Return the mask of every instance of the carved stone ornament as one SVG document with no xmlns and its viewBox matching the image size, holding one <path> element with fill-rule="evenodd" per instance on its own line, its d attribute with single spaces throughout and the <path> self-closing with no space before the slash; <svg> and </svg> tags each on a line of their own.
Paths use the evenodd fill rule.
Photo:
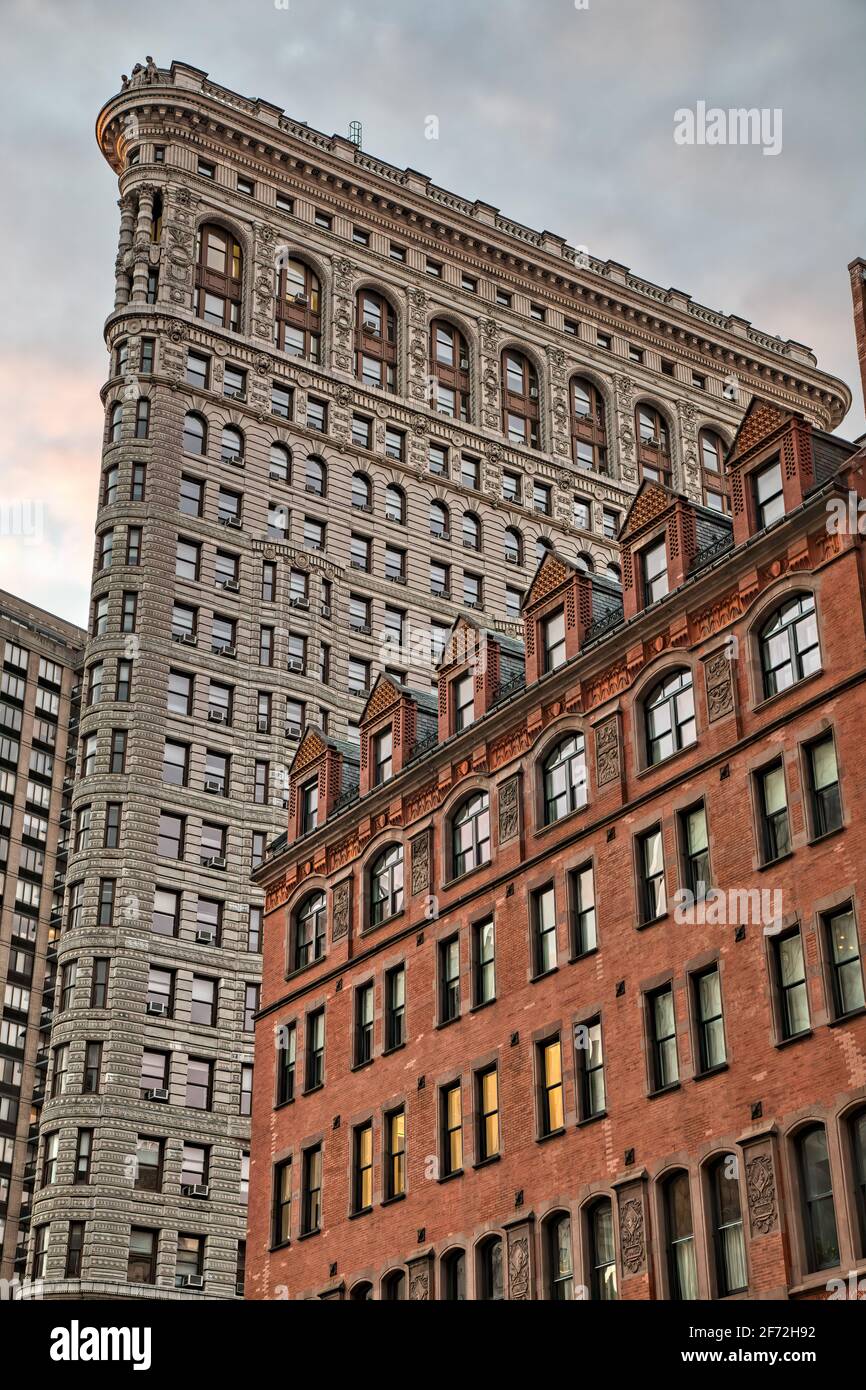
<svg viewBox="0 0 866 1390">
<path fill-rule="evenodd" d="M 753 1234 L 767 1234 L 777 1226 L 777 1211 L 775 1182 L 772 1158 L 768 1152 L 756 1156 L 746 1162 L 746 1181 L 751 1230 Z"/>
<path fill-rule="evenodd" d="M 347 879 L 334 887 L 332 899 L 332 927 L 331 936 L 332 942 L 336 942 L 348 934 L 349 926 L 351 881 Z"/>
<path fill-rule="evenodd" d="M 501 784 L 498 791 L 499 831 L 499 840 L 500 844 L 516 836 L 519 830 L 519 780 L 516 776 L 510 778 Z"/>
<path fill-rule="evenodd" d="M 596 729 L 595 735 L 596 753 L 596 778 L 598 787 L 602 787 L 616 781 L 620 772 L 619 736 L 616 719 L 610 719 Z"/>
<path fill-rule="evenodd" d="M 629 1198 L 622 1205 L 620 1212 L 620 1244 L 622 1261 L 625 1268 L 632 1274 L 639 1274 L 645 1268 L 645 1253 L 644 1220 L 641 1201 L 636 1198 Z"/>
<path fill-rule="evenodd" d="M 710 723 L 734 712 L 734 701 L 732 663 L 725 651 L 719 651 L 712 656 L 705 662 L 705 679 L 707 694 L 708 716 Z"/>
<path fill-rule="evenodd" d="M 529 1286 L 530 1270 L 528 1240 L 526 1236 L 519 1236 L 511 1242 L 509 1248 L 509 1296 L 512 1301 L 524 1301 L 529 1299 Z"/>
<path fill-rule="evenodd" d="M 410 1280 L 410 1301 L 428 1301 L 430 1296 L 429 1286 L 430 1288 L 429 1272 L 426 1270 L 420 1270 L 411 1275 Z"/>
<path fill-rule="evenodd" d="M 427 892 L 430 885 L 430 833 L 426 831 L 411 840 L 411 891 L 413 895 Z"/>
</svg>

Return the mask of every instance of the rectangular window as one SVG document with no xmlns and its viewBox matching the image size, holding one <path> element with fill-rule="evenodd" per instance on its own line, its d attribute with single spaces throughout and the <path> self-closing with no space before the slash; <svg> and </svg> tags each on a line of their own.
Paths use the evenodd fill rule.
<svg viewBox="0 0 866 1390">
<path fill-rule="evenodd" d="M 306 1026 L 306 1051 L 305 1090 L 310 1091 L 322 1086 L 324 1082 L 325 1018 L 324 1008 L 319 1008 L 308 1015 Z"/>
<path fill-rule="evenodd" d="M 491 1002 L 495 997 L 495 928 L 493 918 L 482 921 L 473 925 L 474 995 L 473 1003 L 475 1007 Z"/>
<path fill-rule="evenodd" d="M 134 1187 L 138 1190 L 160 1192 L 162 1185 L 164 1142 L 157 1138 L 139 1135 L 137 1139 L 136 1146 L 134 1175 Z"/>
<path fill-rule="evenodd" d="M 701 1073 L 708 1072 L 724 1064 L 726 1055 L 719 966 L 714 966 L 692 977 L 694 1007 L 698 1033 L 698 1053 Z"/>
<path fill-rule="evenodd" d="M 562 1070 L 561 1042 L 558 1035 L 538 1045 L 537 1050 L 540 1093 L 540 1131 L 542 1136 L 553 1134 L 564 1127 L 564 1104 Z"/>
<path fill-rule="evenodd" d="M 575 1026 L 575 1050 L 579 1112 L 580 1119 L 585 1121 L 603 1114 L 606 1108 L 606 1099 L 601 1019 L 593 1018 Z"/>
<path fill-rule="evenodd" d="M 842 824 L 842 814 L 839 777 L 833 735 L 829 734 L 807 746 L 806 752 L 810 815 L 812 838 L 816 839 L 840 828 Z"/>
<path fill-rule="evenodd" d="M 705 899 L 710 882 L 710 870 L 707 822 L 705 808 L 702 804 L 679 814 L 685 883 L 696 902 Z"/>
<path fill-rule="evenodd" d="M 307 1234 L 320 1230 L 321 1220 L 322 1180 L 322 1150 L 320 1144 L 306 1150 L 303 1155 L 302 1208 L 302 1233 Z"/>
<path fill-rule="evenodd" d="M 753 474 L 753 484 L 756 518 L 758 529 L 762 529 L 771 525 L 785 515 L 781 465 L 778 459 Z"/>
<path fill-rule="evenodd" d="M 757 790 L 760 820 L 762 862 L 769 863 L 787 854 L 791 849 L 789 820 L 783 764 L 781 760 L 757 774 Z"/>
<path fill-rule="evenodd" d="M 100 1087 L 102 1052 L 102 1042 L 86 1042 L 82 1089 L 85 1094 L 98 1094 Z"/>
<path fill-rule="evenodd" d="M 667 552 L 666 541 L 663 539 L 643 550 L 640 555 L 643 584 L 643 595 L 645 607 L 666 596 L 669 591 L 667 567 Z"/>
<path fill-rule="evenodd" d="M 277 1106 L 294 1100 L 297 1038 L 297 1026 L 293 1023 L 288 1025 L 279 1025 L 276 1034 L 277 1060 L 277 1077 L 276 1100 Z"/>
<path fill-rule="evenodd" d="M 778 992 L 781 1035 L 785 1039 L 794 1037 L 809 1030 L 810 1018 L 803 946 L 799 927 L 774 939 L 774 945 L 776 981 Z"/>
<path fill-rule="evenodd" d="M 92 968 L 91 979 L 90 1008 L 107 1008 L 109 971 L 110 963 L 109 958 L 94 958 Z"/>
<path fill-rule="evenodd" d="M 201 1279 L 204 1267 L 204 1256 L 205 1236 L 178 1233 L 175 1278 L 175 1287 L 185 1287 L 190 1279 Z"/>
<path fill-rule="evenodd" d="M 384 1128 L 386 1148 L 385 1159 L 385 1196 L 387 1200 L 404 1195 L 406 1190 L 406 1146 L 405 1113 L 402 1108 L 386 1114 L 384 1121 Z"/>
<path fill-rule="evenodd" d="M 93 1129 L 78 1129 L 77 1136 L 75 1164 L 73 1181 L 77 1184 L 89 1183 L 90 1179 L 92 1153 L 93 1147 Z"/>
<path fill-rule="evenodd" d="M 572 948 L 575 956 L 581 956 L 595 949 L 597 945 L 596 913 L 593 866 L 589 864 L 572 871 L 569 877 L 570 900 L 573 926 L 573 935 Z"/>
<path fill-rule="evenodd" d="M 533 510 L 545 516 L 551 516 L 551 501 L 552 491 L 550 486 L 536 481 L 533 485 L 533 493 L 532 497 L 533 505 Z"/>
<path fill-rule="evenodd" d="M 555 895 L 554 888 L 551 884 L 532 894 L 533 964 L 534 975 L 540 976 L 555 968 L 557 960 L 556 918 Z"/>
<path fill-rule="evenodd" d="M 355 1029 L 354 1064 L 358 1067 L 372 1060 L 373 1050 L 374 996 L 374 983 L 368 983 L 355 990 Z"/>
<path fill-rule="evenodd" d="M 637 849 L 639 880 L 639 900 L 638 904 L 639 918 L 642 923 L 649 923 L 664 915 L 666 911 L 666 899 L 662 834 L 658 826 L 638 837 Z"/>
<path fill-rule="evenodd" d="M 500 1148 L 500 1134 L 498 1076 L 496 1067 L 492 1066 L 476 1074 L 476 1116 L 477 1130 L 476 1139 L 477 1161 L 483 1162 L 499 1154 Z"/>
<path fill-rule="evenodd" d="M 446 446 L 431 442 L 428 447 L 428 471 L 435 476 L 448 476 L 448 450 Z"/>
<path fill-rule="evenodd" d="M 156 1280 L 157 1232 L 150 1229 L 132 1227 L 130 1234 L 127 1269 L 127 1281 L 131 1283 L 141 1283 L 154 1284 Z"/>
<path fill-rule="evenodd" d="M 440 996 L 440 1021 L 445 1023 L 457 1018 L 460 1012 L 460 983 L 459 938 L 455 936 L 439 944 Z"/>
<path fill-rule="evenodd" d="M 402 461 L 405 457 L 405 432 L 388 425 L 385 435 L 385 455 L 394 460 Z"/>
<path fill-rule="evenodd" d="M 244 1064 L 241 1068 L 241 1081 L 239 1113 L 243 1116 L 250 1116 L 252 1107 L 252 1095 L 254 1068 L 252 1064 Z"/>
<path fill-rule="evenodd" d="M 863 1008 L 866 1003 L 857 929 L 851 903 L 824 916 L 823 922 L 827 940 L 828 957 L 831 973 L 834 1014 L 838 1018 L 854 1013 Z"/>
<path fill-rule="evenodd" d="M 647 996 L 648 1028 L 650 1043 L 650 1083 L 652 1091 L 658 1091 L 677 1083 L 679 1078 L 674 998 L 672 985 L 668 985 Z"/>
<path fill-rule="evenodd" d="M 216 1026 L 217 1016 L 217 983 L 214 979 L 193 974 L 192 983 L 190 1014 L 191 1023 L 212 1027 Z"/>
<path fill-rule="evenodd" d="M 442 1164 L 443 1176 L 450 1176 L 462 1170 L 463 1164 L 462 1129 L 462 1100 L 461 1087 L 459 1081 L 443 1088 L 440 1094 L 442 1143 Z"/>
<path fill-rule="evenodd" d="M 209 1150 L 206 1146 L 185 1142 L 183 1146 L 180 1179 L 182 1186 L 204 1186 L 208 1184 L 210 1155 Z"/>
<path fill-rule="evenodd" d="M 405 1040 L 405 967 L 397 966 L 387 972 L 385 978 L 385 1036 L 386 1052 L 401 1046 Z"/>
<path fill-rule="evenodd" d="M 212 1107 L 213 1062 L 190 1057 L 188 1063 L 185 1103 L 188 1107 L 209 1111 Z"/>
<path fill-rule="evenodd" d="M 275 1247 L 287 1243 L 291 1236 L 292 1192 L 292 1159 L 288 1158 L 274 1166 L 273 1193 L 273 1219 L 272 1242 Z"/>
<path fill-rule="evenodd" d="M 373 1152 L 373 1131 L 372 1122 L 368 1122 L 354 1129 L 353 1142 L 353 1211 L 357 1213 L 368 1210 L 372 1207 Z"/>
</svg>

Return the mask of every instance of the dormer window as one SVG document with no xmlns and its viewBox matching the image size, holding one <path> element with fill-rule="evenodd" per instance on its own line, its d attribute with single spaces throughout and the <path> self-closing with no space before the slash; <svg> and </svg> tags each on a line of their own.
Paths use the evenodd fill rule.
<svg viewBox="0 0 866 1390">
<path fill-rule="evenodd" d="M 780 461 L 777 459 L 754 474 L 753 483 L 757 529 L 762 529 L 771 525 L 785 515 L 781 467 Z"/>
<path fill-rule="evenodd" d="M 374 737 L 373 744 L 373 779 L 374 785 L 380 785 L 392 777 L 393 769 L 393 732 L 390 726 Z"/>
<path fill-rule="evenodd" d="M 560 609 L 542 620 L 541 628 L 543 663 L 543 669 L 545 673 L 553 671 L 565 663 L 566 655 L 565 626 L 565 616 L 564 609 Z"/>
<path fill-rule="evenodd" d="M 318 779 L 316 778 L 303 785 L 300 790 L 301 803 L 300 814 L 300 834 L 306 834 L 316 828 L 318 819 Z"/>
<path fill-rule="evenodd" d="M 701 458 L 703 494 L 704 504 L 712 509 L 723 513 L 729 511 L 729 503 L 727 489 L 722 468 L 724 453 L 724 444 L 719 435 L 713 431 L 705 429 L 700 432 L 699 443 Z"/>
<path fill-rule="evenodd" d="M 453 718 L 454 732 L 458 732 L 470 726 L 474 719 L 474 680 L 470 671 L 452 682 Z"/>
<path fill-rule="evenodd" d="M 666 540 L 663 538 L 642 552 L 641 556 L 644 602 L 648 606 L 667 595 L 669 588 L 668 582 Z"/>
</svg>

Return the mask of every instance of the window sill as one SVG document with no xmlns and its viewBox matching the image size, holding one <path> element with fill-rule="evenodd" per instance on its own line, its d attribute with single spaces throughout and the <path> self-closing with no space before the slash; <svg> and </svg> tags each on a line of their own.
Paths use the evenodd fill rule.
<svg viewBox="0 0 866 1390">
<path fill-rule="evenodd" d="M 350 1067 L 350 1071 L 353 1073 L 359 1072 L 364 1070 L 372 1065 L 375 1059 L 371 1057 L 362 1062 L 355 1063 Z"/>
<path fill-rule="evenodd" d="M 547 821 L 543 819 L 534 826 L 534 834 L 536 838 L 540 838 L 562 826 L 590 809 L 588 801 L 581 806 L 576 807 L 566 812 L 555 820 Z"/>
<path fill-rule="evenodd" d="M 578 954 L 571 954 L 568 958 L 568 964 L 575 964 L 586 959 L 590 958 L 598 953 L 599 947 L 595 946 L 587 950 Z"/>
<path fill-rule="evenodd" d="M 405 916 L 405 908 L 382 919 L 380 921 L 367 923 L 362 929 L 359 935 L 363 938 L 382 928 L 398 921 Z"/>
<path fill-rule="evenodd" d="M 460 884 L 464 883 L 475 875 L 491 867 L 492 860 L 488 859 L 459 875 L 453 876 L 441 885 L 441 891 L 448 891 Z"/>
<path fill-rule="evenodd" d="M 726 1061 L 716 1066 L 695 1073 L 691 1079 L 696 1082 L 702 1081 L 718 1075 L 729 1070 L 729 1063 Z"/>
<path fill-rule="evenodd" d="M 497 1153 L 477 1161 L 471 1165 L 474 1171 L 485 1168 L 500 1161 L 501 1157 L 501 1153 Z"/>
<path fill-rule="evenodd" d="M 373 1206 L 371 1205 L 360 1209 L 351 1211 L 348 1214 L 348 1220 L 355 1220 L 373 1214 Z"/>
<path fill-rule="evenodd" d="M 841 834 L 845 829 L 844 820 L 842 825 L 836 827 L 831 830 L 824 832 L 821 836 L 811 837 L 807 840 L 807 845 L 810 847 L 821 845 L 835 836 Z"/>
<path fill-rule="evenodd" d="M 302 1092 L 302 1096 L 312 1095 L 324 1089 L 324 1081 L 313 1086 L 305 1087 Z"/>
<path fill-rule="evenodd" d="M 297 1237 L 297 1241 L 304 1241 L 322 1234 L 321 1228 L 316 1228 L 315 1230 L 299 1233 Z"/>
<path fill-rule="evenodd" d="M 464 1171 L 462 1167 L 452 1172 L 441 1176 L 437 1180 L 438 1184 L 442 1184 L 464 1176 Z"/>
<path fill-rule="evenodd" d="M 327 959 L 326 954 L 317 959 L 294 969 L 284 974 L 284 981 L 288 983 L 302 976 L 313 969 L 317 965 L 321 964 Z"/>
<path fill-rule="evenodd" d="M 453 1018 L 439 1021 L 434 1025 L 434 1031 L 442 1030 L 459 1022 L 462 1016 L 459 1014 Z"/>
<path fill-rule="evenodd" d="M 820 667 L 808 675 L 795 682 L 784 690 L 769 696 L 763 696 L 757 703 L 752 706 L 752 714 L 762 713 L 766 709 L 801 687 L 825 675 L 824 667 Z"/>
<path fill-rule="evenodd" d="M 787 1038 L 777 1038 L 773 1045 L 778 1049 L 783 1049 L 813 1036 L 813 1029 L 810 1027 L 800 1032 Z"/>
<path fill-rule="evenodd" d="M 561 1127 L 547 1133 L 536 1136 L 535 1142 L 541 1144 L 565 1135 L 566 1131 L 565 1127 Z"/>
<path fill-rule="evenodd" d="M 533 974 L 530 978 L 530 983 L 533 984 L 548 978 L 558 973 L 559 968 L 558 966 L 554 966 L 542 972 Z"/>
<path fill-rule="evenodd" d="M 686 757 L 699 746 L 699 740 L 695 738 L 693 742 L 677 749 L 658 762 L 643 764 L 635 774 L 637 780 L 649 777 L 661 769 L 666 769 L 678 760 Z"/>
<path fill-rule="evenodd" d="M 773 859 L 763 860 L 756 866 L 758 872 L 762 872 L 770 869 L 774 869 L 779 865 L 792 858 L 794 854 L 794 850 L 790 850 Z"/>
<path fill-rule="evenodd" d="M 395 1194 L 387 1198 L 383 1198 L 380 1204 L 383 1207 L 387 1207 L 406 1200 L 406 1192 Z"/>
<path fill-rule="evenodd" d="M 853 1268 L 845 1268 L 840 1265 L 835 1266 L 819 1271 L 812 1271 L 805 1274 L 801 1281 L 788 1287 L 789 1296 L 793 1295 L 806 1294 L 820 1290 L 825 1290 L 830 1280 L 837 1279 L 843 1282 L 848 1289 L 852 1274 L 857 1281 L 866 1271 L 866 1264 L 861 1260 L 854 1264 Z"/>
<path fill-rule="evenodd" d="M 654 926 L 666 920 L 670 914 L 666 911 L 655 918 L 644 920 L 640 920 L 636 922 L 636 930 L 641 931 Z"/>
<path fill-rule="evenodd" d="M 289 1248 L 291 1245 L 291 1239 L 287 1239 L 281 1242 L 269 1245 L 269 1252 L 272 1253 L 280 1251 Z"/>
<path fill-rule="evenodd" d="M 389 1056 L 394 1054 L 405 1048 L 407 1044 L 404 1040 L 392 1046 L 384 1049 L 383 1048 L 382 1056 Z"/>
<path fill-rule="evenodd" d="M 647 1092 L 647 1099 L 653 1099 L 665 1096 L 675 1092 L 682 1088 L 679 1080 L 664 1087 L 653 1090 Z"/>
<path fill-rule="evenodd" d="M 487 1000 L 475 1004 L 470 1008 L 469 1013 L 474 1014 L 479 1012 L 486 1008 L 488 1008 L 497 1002 L 495 994 L 494 996 Z"/>
<path fill-rule="evenodd" d="M 584 1128 L 601 1120 L 608 1118 L 608 1111 L 606 1109 L 576 1121 L 576 1128 Z"/>
<path fill-rule="evenodd" d="M 832 1028 L 848 1024 L 851 1020 L 866 1015 L 866 1006 L 862 1006 L 847 1013 L 841 1014 L 827 1020 L 827 1026 Z"/>
<path fill-rule="evenodd" d="M 296 1098 L 293 1096 L 285 1100 L 275 1103 L 273 1109 L 276 1111 L 281 1110 L 295 1103 Z"/>
</svg>

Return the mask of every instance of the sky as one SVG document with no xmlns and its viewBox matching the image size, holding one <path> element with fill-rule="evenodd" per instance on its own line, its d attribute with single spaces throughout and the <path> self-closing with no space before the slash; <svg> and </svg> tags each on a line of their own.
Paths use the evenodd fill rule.
<svg viewBox="0 0 866 1390">
<path fill-rule="evenodd" d="M 95 115 L 137 61 L 187 62 L 236 92 L 269 100 L 323 132 L 346 134 L 350 119 L 362 121 L 364 149 L 394 164 L 414 167 L 454 193 L 488 202 L 516 221 L 558 234 L 663 286 L 674 286 L 711 308 L 742 315 L 762 330 L 810 345 L 822 367 L 850 385 L 855 402 L 839 432 L 852 439 L 865 430 L 846 266 L 865 250 L 863 57 L 866 52 L 866 4 L 859 0 L 507 0 L 150 0 L 3 0 L 3 50 L 0 59 L 0 231 L 3 247 L 4 312 L 0 318 L 0 585 L 74 622 L 86 622 L 103 419 L 98 393 L 107 372 L 102 327 L 112 305 L 118 219 L 116 179 L 95 147 Z M 755 107 L 781 111 L 781 151 L 768 157 L 759 146 L 677 144 L 674 113 L 702 101 L 709 107 Z"/>
</svg>

